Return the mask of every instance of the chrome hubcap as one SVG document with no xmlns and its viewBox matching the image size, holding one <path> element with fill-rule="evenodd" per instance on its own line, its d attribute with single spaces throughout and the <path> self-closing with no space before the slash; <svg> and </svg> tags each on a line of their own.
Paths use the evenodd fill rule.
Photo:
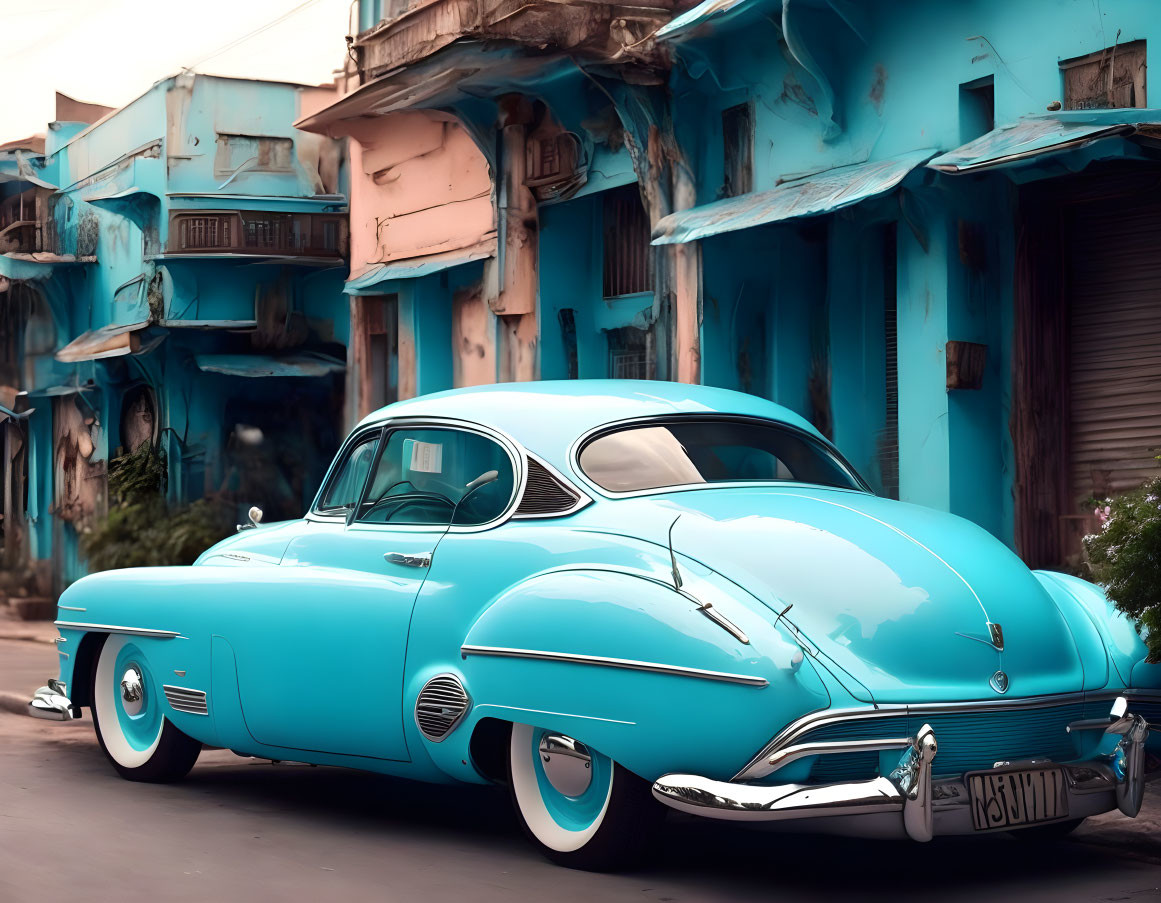
<svg viewBox="0 0 1161 903">
<path fill-rule="evenodd" d="M 120 684 L 121 696 L 123 707 L 126 713 L 130 715 L 138 714 L 142 708 L 143 698 L 143 683 L 141 673 L 136 666 L 130 666 L 125 672 Z"/>
<path fill-rule="evenodd" d="M 592 758 L 587 748 L 580 742 L 563 735 L 547 733 L 542 736 L 539 745 L 539 752 L 545 775 L 552 787 L 565 796 L 576 797 L 583 795 L 592 782 Z"/>
</svg>

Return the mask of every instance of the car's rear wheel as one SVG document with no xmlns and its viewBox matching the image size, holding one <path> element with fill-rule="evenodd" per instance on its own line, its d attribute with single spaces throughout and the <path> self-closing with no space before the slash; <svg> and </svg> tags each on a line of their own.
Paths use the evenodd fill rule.
<svg viewBox="0 0 1161 903">
<path fill-rule="evenodd" d="M 637 860 L 653 838 L 665 810 L 652 799 L 649 784 L 600 753 L 567 736 L 528 725 L 518 724 L 512 726 L 508 760 L 511 796 L 525 832 L 548 858 L 567 867 L 599 871 L 626 867 Z"/>
<path fill-rule="evenodd" d="M 131 637 L 112 635 L 106 638 L 94 659 L 92 678 L 91 708 L 99 744 L 116 771 L 125 779 L 147 782 L 170 782 L 185 776 L 193 767 L 202 745 L 183 733 L 165 718 L 160 687 L 150 669 L 147 658 Z"/>
</svg>

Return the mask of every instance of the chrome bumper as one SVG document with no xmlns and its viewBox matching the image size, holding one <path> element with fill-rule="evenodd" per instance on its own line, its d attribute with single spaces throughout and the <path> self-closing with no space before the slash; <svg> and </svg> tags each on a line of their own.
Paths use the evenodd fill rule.
<svg viewBox="0 0 1161 903">
<path fill-rule="evenodd" d="M 66 694 L 66 686 L 57 679 L 49 679 L 47 684 L 36 691 L 33 698 L 28 705 L 28 714 L 37 718 L 56 721 L 68 721 L 81 718 L 81 709 L 73 704 Z"/>
<path fill-rule="evenodd" d="M 669 807 L 695 815 L 736 821 L 773 822 L 813 818 L 877 815 L 884 818 L 890 831 L 923 843 L 937 834 L 972 832 L 967 789 L 962 780 L 941 781 L 933 787 L 932 762 L 939 748 L 932 727 L 925 724 L 912 739 L 880 741 L 879 749 L 906 747 L 897 765 L 888 776 L 866 781 L 820 785 L 793 784 L 761 785 L 719 781 L 688 774 L 666 774 L 653 784 L 653 796 Z M 1129 714 L 1125 698 L 1117 699 L 1109 718 L 1074 724 L 1069 730 L 1101 729 L 1114 745 L 1111 753 L 1074 767 L 1066 766 L 1071 814 L 1081 817 L 1116 808 L 1132 818 L 1141 810 L 1145 781 L 1145 740 L 1150 729 L 1143 717 Z M 827 744 L 826 754 L 866 750 L 871 740 Z"/>
</svg>

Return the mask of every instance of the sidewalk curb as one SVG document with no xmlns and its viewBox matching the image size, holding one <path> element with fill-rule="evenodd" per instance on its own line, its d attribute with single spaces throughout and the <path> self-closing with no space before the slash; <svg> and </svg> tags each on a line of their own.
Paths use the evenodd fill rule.
<svg viewBox="0 0 1161 903">
<path fill-rule="evenodd" d="M 19 715 L 27 715 L 29 699 L 17 694 L 0 690 L 0 710 L 7 711 Z"/>
<path fill-rule="evenodd" d="M 47 645 L 52 645 L 55 643 L 54 639 L 32 634 L 12 634 L 0 633 L 0 640 L 41 643 Z"/>
</svg>

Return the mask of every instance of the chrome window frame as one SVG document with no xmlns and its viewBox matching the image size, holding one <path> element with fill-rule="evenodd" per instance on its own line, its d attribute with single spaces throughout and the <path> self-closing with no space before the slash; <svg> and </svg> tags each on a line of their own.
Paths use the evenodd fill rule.
<svg viewBox="0 0 1161 903">
<path fill-rule="evenodd" d="M 610 422 L 588 430 L 573 442 L 568 451 L 568 460 L 578 479 L 598 494 L 609 499 L 634 498 L 681 491 L 732 488 L 779 487 L 806 487 L 876 495 L 870 486 L 829 440 L 787 422 L 765 417 L 724 412 L 675 412 Z M 780 428 L 819 445 L 851 479 L 855 486 L 846 487 L 787 480 L 760 480 L 724 481 L 678 484 L 647 489 L 619 491 L 606 489 L 589 477 L 580 465 L 580 455 L 588 444 L 603 435 L 643 426 L 656 425 L 677 421 L 698 420 L 730 420 Z"/>
<path fill-rule="evenodd" d="M 372 452 L 372 466 L 375 462 L 379 443 L 382 439 L 383 433 L 382 424 L 371 428 L 353 431 L 335 456 L 322 482 L 310 509 L 310 513 L 327 520 L 345 520 L 346 514 L 335 515 L 328 512 L 348 510 L 344 508 L 321 508 L 321 503 L 334 480 L 340 476 L 342 468 L 348 461 L 355 448 L 360 445 L 366 437 L 374 436 L 375 447 Z M 366 484 L 366 479 L 359 489 L 360 496 Z"/>
<path fill-rule="evenodd" d="M 528 471 L 523 462 L 527 453 L 521 445 L 504 432 L 478 423 L 457 418 L 424 416 L 414 416 L 387 418 L 354 430 L 340 449 L 331 465 L 306 519 L 314 522 L 346 524 L 346 514 L 332 515 L 320 512 L 317 506 L 334 474 L 337 462 L 345 459 L 353 445 L 369 432 L 379 431 L 374 463 L 360 492 L 360 503 L 374 472 L 381 445 L 390 431 L 398 429 L 416 428 L 456 429 L 481 435 L 497 444 L 506 452 L 513 469 L 514 480 L 513 491 L 506 506 L 496 518 L 478 525 L 404 524 L 380 524 L 355 520 L 346 529 L 355 530 L 442 534 L 451 533 L 474 533 L 492 529 L 511 519 L 525 488 Z"/>
</svg>

